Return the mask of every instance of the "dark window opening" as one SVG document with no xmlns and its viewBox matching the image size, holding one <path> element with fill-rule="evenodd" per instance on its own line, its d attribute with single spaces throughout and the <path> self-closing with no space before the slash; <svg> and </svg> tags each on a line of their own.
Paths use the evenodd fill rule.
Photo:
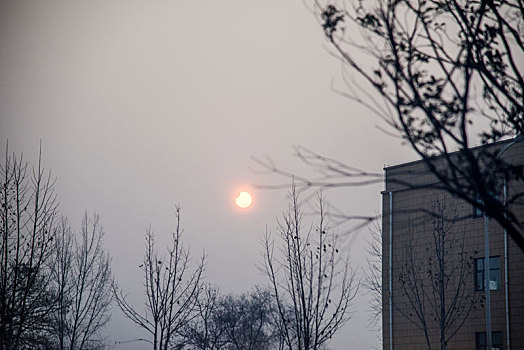
<svg viewBox="0 0 524 350">
<path fill-rule="evenodd" d="M 473 206 L 473 212 L 472 214 L 473 218 L 479 218 L 483 217 L 483 211 L 479 208 L 475 206 Z"/>
<path fill-rule="evenodd" d="M 490 290 L 499 290 L 501 287 L 501 278 L 500 257 L 498 256 L 496 257 L 490 257 L 489 264 L 489 286 Z M 484 258 L 475 259 L 475 290 L 480 291 L 485 290 L 485 277 Z"/>
<path fill-rule="evenodd" d="M 472 210 L 473 208 L 472 214 L 473 218 L 478 218 L 483 217 L 484 212 L 479 208 L 477 206 L 473 205 Z M 476 202 L 481 205 L 482 205 L 483 201 L 479 198 L 481 197 L 477 195 L 477 197 Z"/>
<path fill-rule="evenodd" d="M 472 210 L 473 208 L 472 214 L 473 218 L 480 218 L 484 216 L 484 211 L 477 207 L 478 206 L 473 205 Z M 492 197 L 496 198 L 500 198 L 500 195 L 496 193 L 500 192 L 496 190 L 492 190 L 494 191 L 488 191 L 489 195 Z M 477 195 L 476 201 L 479 205 L 483 205 L 484 203 L 482 199 L 481 199 L 479 195 Z"/>
<path fill-rule="evenodd" d="M 492 339 L 492 350 L 499 350 L 503 349 L 503 347 L 502 332 L 493 332 L 491 333 Z M 476 350 L 487 350 L 486 343 L 486 333 L 484 332 L 478 332 L 480 333 L 476 333 Z"/>
</svg>

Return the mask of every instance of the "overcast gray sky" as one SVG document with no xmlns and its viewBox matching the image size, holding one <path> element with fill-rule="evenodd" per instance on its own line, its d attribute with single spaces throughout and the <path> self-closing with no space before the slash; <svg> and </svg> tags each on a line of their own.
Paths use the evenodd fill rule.
<svg viewBox="0 0 524 350">
<path fill-rule="evenodd" d="M 139 305 L 142 299 L 140 264 L 142 258 L 144 230 L 150 223 L 160 242 L 166 242 L 174 222 L 174 206 L 181 203 L 185 240 L 195 258 L 204 250 L 208 256 L 207 280 L 219 286 L 223 293 L 242 293 L 266 281 L 255 266 L 260 262 L 260 239 L 266 226 L 272 231 L 276 225 L 275 219 L 287 207 L 285 191 L 253 190 L 255 203 L 251 209 L 242 211 L 234 208 L 233 199 L 239 189 L 262 183 L 268 184 L 286 182 L 283 178 L 255 175 L 249 168 L 254 166 L 250 156 L 269 156 L 285 169 L 305 173 L 309 171 L 293 155 L 292 145 L 302 145 L 321 153 L 371 171 L 380 172 L 385 164 L 394 164 L 415 159 L 400 143 L 377 129 L 381 121 L 365 109 L 333 92 L 332 84 L 341 86 L 340 63 L 328 53 L 319 24 L 300 0 L 266 0 L 124 1 L 0 1 L 0 149 L 3 153 L 8 138 L 10 151 L 21 153 L 30 161 L 34 161 L 42 139 L 44 164 L 57 177 L 56 190 L 61 204 L 60 209 L 78 228 L 84 210 L 98 211 L 106 231 L 105 247 L 113 256 L 113 270 L 120 284 Z M 380 184 L 364 188 L 336 190 L 328 193 L 328 199 L 349 214 L 374 214 L 380 210 Z M 355 316 L 332 344 L 333 349 L 343 349 L 348 342 L 360 350 L 376 345 L 375 333 L 367 329 L 367 301 L 362 295 L 354 305 Z M 135 327 L 115 308 L 108 332 L 111 340 L 125 340 L 137 334 Z M 363 229 L 352 248 L 353 263 L 356 268 L 364 264 L 363 242 L 367 231 Z M 135 344 L 136 349 L 144 348 L 144 344 Z"/>
</svg>

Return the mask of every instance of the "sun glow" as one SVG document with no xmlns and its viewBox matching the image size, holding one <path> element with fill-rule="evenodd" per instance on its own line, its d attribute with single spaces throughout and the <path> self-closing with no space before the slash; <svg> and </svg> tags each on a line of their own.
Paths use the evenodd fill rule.
<svg viewBox="0 0 524 350">
<path fill-rule="evenodd" d="M 249 192 L 243 191 L 239 193 L 240 194 L 236 197 L 235 202 L 236 204 L 239 208 L 246 209 L 251 206 L 252 202 L 252 197 Z"/>
</svg>

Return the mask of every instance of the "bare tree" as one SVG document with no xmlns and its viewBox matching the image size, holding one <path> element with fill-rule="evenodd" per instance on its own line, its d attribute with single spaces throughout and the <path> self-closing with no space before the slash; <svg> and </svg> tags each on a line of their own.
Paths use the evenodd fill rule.
<svg viewBox="0 0 524 350">
<path fill-rule="evenodd" d="M 219 350 L 224 348 L 226 344 L 224 327 L 218 322 L 216 317 L 219 306 L 220 293 L 218 289 L 207 284 L 203 289 L 198 298 L 196 304 L 196 316 L 182 328 L 180 333 L 185 340 L 185 344 L 190 348 L 202 350 Z"/>
<path fill-rule="evenodd" d="M 50 268 L 52 272 L 52 285 L 57 297 L 57 306 L 53 314 L 53 334 L 56 340 L 56 348 L 61 349 L 90 349 L 101 347 L 105 342 L 100 332 L 110 319 L 110 304 L 112 300 L 112 278 L 110 264 L 111 259 L 102 247 L 104 232 L 97 214 L 90 215 L 86 212 L 83 218 L 80 233 L 75 235 L 66 218 L 62 218 L 57 231 L 54 253 Z"/>
<path fill-rule="evenodd" d="M 231 295 L 220 296 L 216 288 L 207 286 L 204 290 L 203 294 L 198 303 L 197 315 L 181 332 L 186 341 L 186 345 L 191 349 L 212 350 L 226 349 L 231 350 L 248 350 L 281 349 L 281 328 L 275 322 L 273 304 L 270 291 L 257 287 L 248 293 L 244 293 L 239 296 Z"/>
<path fill-rule="evenodd" d="M 382 313 L 382 229 L 379 223 L 375 223 L 369 230 L 369 238 L 367 241 L 367 250 L 368 254 L 367 263 L 367 268 L 364 272 L 363 285 L 368 291 L 371 297 L 370 304 L 370 312 L 371 310 L 370 321 L 371 325 L 381 325 Z"/>
<path fill-rule="evenodd" d="M 53 188 L 54 182 L 49 172 L 45 171 L 42 166 L 40 153 L 37 167 L 33 169 L 32 173 L 27 171 L 28 164 L 21 159 L 6 152 L 5 161 L 0 168 L 1 183 L 0 194 L 1 208 L 0 221 L 0 344 L 2 349 L 35 348 L 46 344 L 46 334 L 50 325 L 49 315 L 54 305 L 54 297 L 48 290 L 49 275 L 45 273 L 46 263 L 51 253 L 51 244 L 54 237 L 57 203 Z"/>
<path fill-rule="evenodd" d="M 503 160 L 502 153 L 515 142 L 522 142 L 524 130 L 524 84 L 522 58 L 524 54 L 524 7 L 521 1 L 441 0 L 423 0 L 331 1 L 313 0 L 326 37 L 335 54 L 347 68 L 343 77 L 348 87 L 340 93 L 364 105 L 384 119 L 426 163 L 428 170 L 436 176 L 440 188 L 464 200 L 494 219 L 504 228 L 520 248 L 524 251 L 524 229 L 510 204 L 522 202 L 523 193 L 515 193 L 506 198 L 498 195 L 504 179 L 524 180 L 522 167 Z M 509 137 L 516 137 L 513 141 L 494 147 L 486 146 Z M 484 147 L 471 148 L 473 140 L 480 139 Z M 351 175 L 359 175 L 358 171 L 350 170 Z M 437 162 L 434 156 L 441 156 Z"/>
<path fill-rule="evenodd" d="M 401 267 L 397 275 L 402 297 L 397 299 L 394 304 L 395 309 L 399 312 L 424 333 L 427 348 L 431 349 L 434 342 L 428 330 L 433 329 L 439 329 L 438 343 L 441 349 L 445 350 L 449 341 L 453 338 L 465 323 L 475 303 L 475 294 L 471 287 L 473 257 L 464 250 L 464 233 L 454 227 L 456 220 L 456 213 L 453 208 L 449 208 L 444 200 L 436 199 L 431 209 L 433 214 L 431 236 L 415 235 L 410 225 L 406 250 L 397 263 Z"/>
<path fill-rule="evenodd" d="M 238 297 L 230 295 L 221 298 L 215 315 L 217 323 L 223 328 L 227 347 L 227 349 L 236 350 L 265 350 L 275 347 L 274 341 L 278 341 L 278 335 L 275 334 L 272 322 L 271 311 L 271 296 L 268 290 L 255 289 L 249 293 L 243 294 Z"/>
<path fill-rule="evenodd" d="M 190 260 L 189 250 L 184 248 L 182 244 L 182 230 L 180 222 L 180 208 L 176 207 L 176 226 L 171 238 L 171 243 L 165 256 L 159 256 L 155 244 L 154 234 L 151 228 L 147 229 L 145 237 L 145 246 L 146 250 L 143 262 L 140 267 L 144 273 L 144 285 L 146 297 L 146 313 L 142 314 L 126 300 L 126 295 L 114 285 L 114 294 L 116 302 L 126 317 L 148 332 L 151 338 L 148 342 L 152 345 L 153 350 L 165 350 L 173 347 L 178 333 L 187 322 L 193 317 L 202 285 L 203 273 L 206 259 L 203 255 L 194 272 L 190 270 Z"/>
<path fill-rule="evenodd" d="M 320 349 L 350 317 L 349 310 L 350 302 L 354 297 L 358 288 L 354 280 L 354 275 L 349 269 L 348 259 L 344 259 L 340 252 L 336 234 L 325 225 L 325 204 L 321 194 L 318 199 L 319 221 L 314 228 L 304 228 L 302 212 L 296 189 L 293 185 L 290 197 L 291 203 L 288 211 L 279 225 L 280 250 L 274 251 L 275 242 L 267 232 L 263 241 L 265 263 L 262 270 L 268 275 L 286 347 L 290 349 Z"/>
<path fill-rule="evenodd" d="M 504 182 L 511 180 L 524 181 L 524 167 L 503 158 L 505 151 L 515 143 L 524 141 L 524 80 L 522 60 L 524 56 L 524 5 L 519 1 L 446 0 L 311 0 L 312 8 L 319 20 L 334 55 L 341 61 L 345 68 L 342 77 L 346 88 L 336 90 L 341 94 L 363 105 L 384 120 L 404 142 L 412 148 L 436 178 L 431 187 L 444 190 L 468 203 L 499 223 L 524 252 L 524 229 L 516 213 L 516 208 L 522 205 L 524 194 L 519 192 L 500 196 Z M 320 187 L 357 186 L 380 181 L 381 174 L 368 172 L 300 147 L 296 151 L 300 158 L 322 173 L 321 178 L 293 177 L 299 186 Z M 292 178 L 291 173 L 280 169 L 269 160 L 254 160 L 265 169 Z M 515 139 L 489 146 L 498 141 L 503 141 L 511 137 Z M 482 147 L 471 147 L 481 142 Z"/>
</svg>

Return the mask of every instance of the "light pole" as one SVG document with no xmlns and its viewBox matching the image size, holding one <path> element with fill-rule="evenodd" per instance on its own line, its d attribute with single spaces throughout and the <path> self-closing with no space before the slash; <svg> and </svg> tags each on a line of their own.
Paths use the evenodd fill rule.
<svg viewBox="0 0 524 350">
<path fill-rule="evenodd" d="M 490 289 L 490 266 L 489 243 L 489 219 L 484 210 L 484 229 L 485 249 L 484 268 L 486 304 L 486 345 L 487 349 L 492 349 L 491 318 Z M 508 266 L 507 249 L 507 232 L 504 228 L 504 239 L 505 285 L 506 327 L 507 329 L 506 334 L 508 350 L 510 349 L 509 323 L 508 314 L 509 316 L 508 293 L 507 270 Z M 498 152 L 495 159 L 499 159 L 506 150 L 514 144 L 523 140 L 524 138 L 524 134 L 519 134 L 509 143 Z M 506 205 L 506 197 L 507 187 L 506 179 L 504 179 L 504 205 Z"/>
</svg>

